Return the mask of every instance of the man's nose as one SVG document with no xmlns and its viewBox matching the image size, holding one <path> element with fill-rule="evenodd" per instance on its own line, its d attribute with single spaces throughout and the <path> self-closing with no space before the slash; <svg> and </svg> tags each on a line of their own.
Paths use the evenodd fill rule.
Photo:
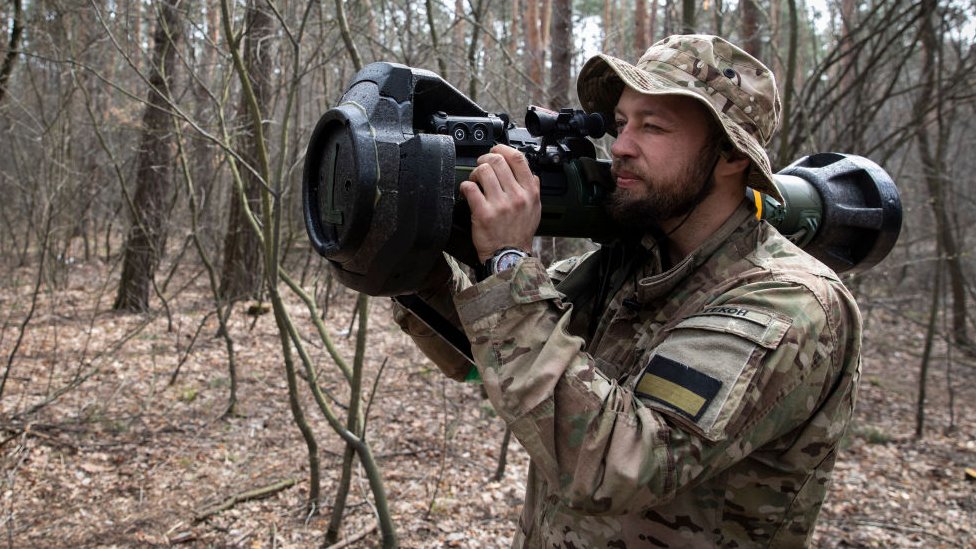
<svg viewBox="0 0 976 549">
<path fill-rule="evenodd" d="M 616 139 L 611 145 L 610 151 L 614 158 L 623 158 L 632 157 L 636 156 L 636 144 L 626 126 L 621 128 Z"/>
</svg>

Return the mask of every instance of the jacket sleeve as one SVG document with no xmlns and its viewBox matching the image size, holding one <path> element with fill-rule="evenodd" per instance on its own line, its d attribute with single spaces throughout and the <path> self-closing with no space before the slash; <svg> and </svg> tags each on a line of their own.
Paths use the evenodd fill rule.
<svg viewBox="0 0 976 549">
<path fill-rule="evenodd" d="M 459 382 L 467 379 L 473 367 L 470 361 L 458 352 L 433 330 L 403 306 L 394 301 L 393 306 L 394 320 L 406 334 L 410 336 L 421 351 L 447 376 Z M 444 253 L 444 260 L 437 265 L 431 275 L 428 287 L 419 291 L 417 295 L 452 324 L 461 329 L 459 318 L 453 299 L 454 296 L 473 284 L 453 257 Z M 549 272 L 555 281 L 561 280 L 589 254 L 585 254 L 557 262 L 550 267 Z"/>
<path fill-rule="evenodd" d="M 676 328 L 642 360 L 681 362 L 680 350 L 694 345 L 711 364 L 734 374 L 703 374 L 718 379 L 724 391 L 712 394 L 705 409 L 691 415 L 674 404 L 681 399 L 655 398 L 654 390 L 638 390 L 636 375 L 624 386 L 604 376 L 584 349 L 584 340 L 566 332 L 572 307 L 563 304 L 540 262 L 528 257 L 517 266 L 463 291 L 454 298 L 490 400 L 531 456 L 546 481 L 550 494 L 572 509 L 592 514 L 614 514 L 635 511 L 666 503 L 677 494 L 749 455 L 753 450 L 807 423 L 836 377 L 837 336 L 844 328 L 827 317 L 825 309 L 806 287 L 789 281 L 737 289 L 734 295 L 724 296 L 722 306 L 756 310 L 756 304 L 792 303 L 793 311 L 780 317 L 773 329 L 747 331 L 734 323 L 736 318 L 701 318 L 687 328 Z M 729 359 L 743 360 L 725 368 Z"/>
<path fill-rule="evenodd" d="M 433 330 L 408 310 L 394 301 L 394 320 L 406 334 L 410 336 L 421 351 L 447 376 L 458 381 L 464 381 L 473 367 L 469 360 L 457 351 Z M 460 328 L 458 314 L 453 301 L 453 296 L 471 285 L 470 280 L 455 260 L 445 254 L 444 261 L 440 262 L 430 277 L 431 281 L 428 287 L 418 292 L 418 296 L 451 323 Z"/>
</svg>

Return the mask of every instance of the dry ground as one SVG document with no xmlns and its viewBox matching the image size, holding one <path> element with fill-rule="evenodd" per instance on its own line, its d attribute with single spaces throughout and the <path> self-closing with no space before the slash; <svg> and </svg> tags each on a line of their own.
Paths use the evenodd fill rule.
<svg viewBox="0 0 976 549">
<path fill-rule="evenodd" d="M 72 265 L 60 290 L 43 293 L 15 358 L 0 403 L 0 547 L 138 547 L 163 545 L 253 547 L 313 547 L 322 544 L 343 447 L 314 405 L 304 380 L 300 391 L 320 447 L 324 514 L 307 515 L 304 504 L 309 486 L 306 450 L 289 408 L 279 343 L 272 315 L 234 315 L 232 328 L 240 370 L 241 417 L 221 419 L 228 393 L 226 351 L 212 316 L 188 352 L 195 330 L 211 307 L 202 278 L 191 282 L 168 303 L 172 325 L 157 300 L 153 316 L 109 313 L 113 293 L 102 281 L 117 278 L 98 263 Z M 976 483 L 966 481 L 964 468 L 976 466 L 974 366 L 955 355 L 952 378 L 956 430 L 947 433 L 949 410 L 944 351 L 940 351 L 930 381 L 926 439 L 914 441 L 914 406 L 922 329 L 866 301 L 867 348 L 856 422 L 850 432 L 815 539 L 817 547 L 973 547 L 976 542 Z M 446 382 L 391 323 L 388 300 L 373 299 L 366 366 L 370 384 L 386 359 L 370 412 L 368 438 L 383 469 L 386 489 L 403 547 L 507 547 L 523 494 L 526 454 L 513 442 L 504 479 L 492 482 L 504 429 L 474 386 Z M 16 269 L 0 280 L 0 368 L 4 369 L 31 301 L 32 271 Z M 372 548 L 380 543 L 365 477 L 356 474 L 343 535 L 368 534 L 351 546 Z M 243 492 L 290 478 L 295 484 L 264 499 L 241 502 L 204 520 L 195 520 L 195 512 Z M 345 356 L 350 356 L 354 338 L 344 337 L 353 303 L 350 292 L 332 300 L 326 322 Z M 344 402 L 345 386 L 321 348 L 310 343 L 328 387 Z M 59 389 L 81 378 L 80 386 L 59 395 Z M 309 322 L 300 326 L 312 342 Z M 298 318 L 303 310 L 296 303 L 291 309 Z M 178 364 L 176 383 L 167 385 Z M 35 412 L 30 408 L 57 397 Z"/>
</svg>

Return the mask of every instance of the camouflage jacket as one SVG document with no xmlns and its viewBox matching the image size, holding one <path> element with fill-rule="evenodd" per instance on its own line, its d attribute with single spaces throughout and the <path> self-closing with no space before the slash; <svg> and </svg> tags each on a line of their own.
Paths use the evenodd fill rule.
<svg viewBox="0 0 976 549">
<path fill-rule="evenodd" d="M 832 271 L 797 248 L 766 223 L 759 222 L 746 202 L 710 239 L 677 265 L 662 273 L 659 251 L 651 238 L 645 240 L 649 258 L 609 301 L 592 338 L 581 338 L 578 319 L 552 283 L 586 264 L 586 260 L 558 263 L 549 274 L 537 259 L 528 258 L 514 268 L 472 286 L 456 277 L 453 287 L 456 316 L 468 335 L 489 399 L 532 458 L 526 498 L 514 547 L 797 547 L 807 543 L 823 501 L 841 437 L 851 417 L 859 371 L 860 317 L 852 296 Z M 454 358 L 400 313 L 400 322 L 453 377 L 460 377 Z M 444 295 L 427 297 L 444 306 Z"/>
</svg>

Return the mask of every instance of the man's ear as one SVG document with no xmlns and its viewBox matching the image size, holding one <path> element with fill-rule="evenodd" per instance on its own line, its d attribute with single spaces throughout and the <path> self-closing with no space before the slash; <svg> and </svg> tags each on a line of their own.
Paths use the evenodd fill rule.
<svg viewBox="0 0 976 549">
<path fill-rule="evenodd" d="M 737 149 L 728 140 L 724 140 L 720 145 L 719 154 L 720 158 L 716 166 L 715 176 L 720 177 L 725 177 L 734 176 L 739 173 L 743 179 L 748 171 L 751 161 L 749 157 Z"/>
</svg>

